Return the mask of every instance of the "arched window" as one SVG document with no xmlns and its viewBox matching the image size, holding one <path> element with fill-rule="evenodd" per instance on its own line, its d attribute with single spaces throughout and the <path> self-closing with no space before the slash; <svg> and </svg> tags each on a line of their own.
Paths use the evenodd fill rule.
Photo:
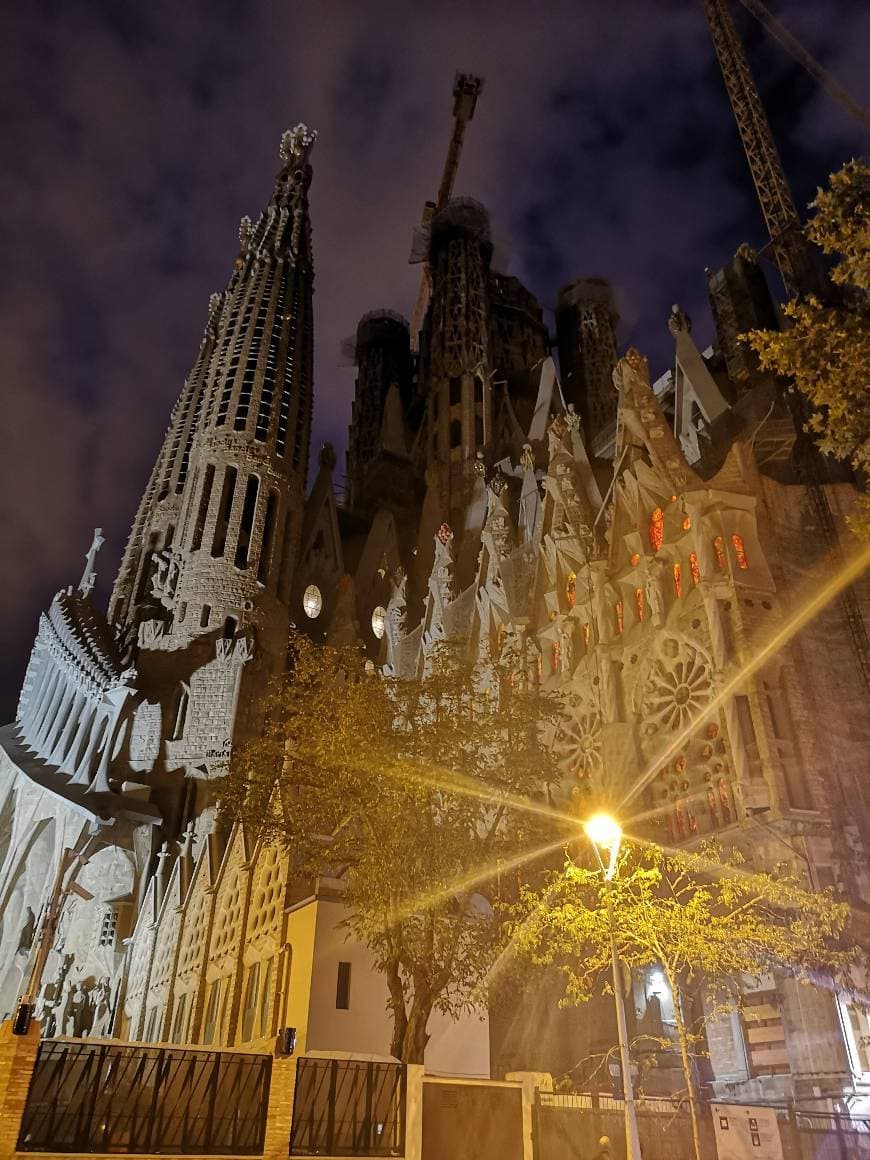
<svg viewBox="0 0 870 1160">
<path fill-rule="evenodd" d="M 732 534 L 731 540 L 739 568 L 745 571 L 749 566 L 747 556 L 745 550 L 743 538 L 737 534 Z"/>
<path fill-rule="evenodd" d="M 654 552 L 658 552 L 663 543 L 663 524 L 664 518 L 662 509 L 659 506 L 652 511 L 650 518 L 648 531 L 649 541 Z"/>
<path fill-rule="evenodd" d="M 272 489 L 268 496 L 265 515 L 262 540 L 257 570 L 257 580 L 262 584 L 266 584 L 268 579 L 270 569 L 278 504 L 278 492 Z"/>
<path fill-rule="evenodd" d="M 234 563 L 237 568 L 242 569 L 247 568 L 248 564 L 252 530 L 256 511 L 260 480 L 257 475 L 251 474 L 248 478 L 245 491 Z"/>
<path fill-rule="evenodd" d="M 221 987 L 221 979 L 216 979 L 209 986 L 206 1003 L 205 1021 L 202 1038 L 203 1044 L 211 1044 L 214 1040 L 218 1015 Z"/>
<path fill-rule="evenodd" d="M 228 466 L 225 470 L 217 519 L 211 552 L 212 557 L 219 558 L 223 556 L 225 551 L 227 534 L 233 505 L 237 474 L 236 467 Z"/>
</svg>

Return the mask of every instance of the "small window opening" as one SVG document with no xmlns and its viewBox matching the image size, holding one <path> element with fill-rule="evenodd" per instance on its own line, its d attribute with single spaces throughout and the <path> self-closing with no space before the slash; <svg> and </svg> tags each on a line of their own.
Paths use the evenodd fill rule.
<svg viewBox="0 0 870 1160">
<path fill-rule="evenodd" d="M 351 973 L 351 964 L 348 962 L 338 962 L 336 997 L 336 1009 L 343 1010 L 348 1010 L 349 1008 Z"/>
<path fill-rule="evenodd" d="M 118 919 L 118 910 L 111 908 L 107 908 L 103 913 L 98 942 L 99 947 L 115 947 Z"/>
<path fill-rule="evenodd" d="M 277 491 L 271 490 L 268 496 L 265 515 L 262 541 L 257 571 L 257 580 L 263 584 L 267 582 L 270 570 L 278 503 Z"/>
<path fill-rule="evenodd" d="M 215 1034 L 219 1005 L 221 986 L 221 979 L 212 982 L 209 989 L 207 1003 L 205 1021 L 202 1040 L 205 1045 L 213 1042 Z"/>
<path fill-rule="evenodd" d="M 164 539 L 164 549 L 171 547 L 174 539 L 175 529 L 175 525 L 170 523 L 167 527 Z"/>
<path fill-rule="evenodd" d="M 206 604 L 202 607 L 200 619 L 200 627 L 206 628 L 209 624 L 211 613 L 211 605 Z"/>
<path fill-rule="evenodd" d="M 462 441 L 462 431 L 461 422 L 458 420 L 453 420 L 450 425 L 450 448 L 456 448 L 460 446 Z"/>
<path fill-rule="evenodd" d="M 206 468 L 192 543 L 192 550 L 197 552 L 201 547 L 204 529 L 209 507 L 215 472 L 214 466 L 210 463 Z"/>
<path fill-rule="evenodd" d="M 462 389 L 461 379 L 458 377 L 451 377 L 449 381 L 449 402 L 451 406 L 461 403 Z"/>
<path fill-rule="evenodd" d="M 223 556 L 225 551 L 227 535 L 234 497 L 237 474 L 236 468 L 231 466 L 226 468 L 224 476 L 220 504 L 211 553 L 212 557 L 219 558 Z"/>
<path fill-rule="evenodd" d="M 237 619 L 231 615 L 225 618 L 223 633 L 223 639 L 227 640 L 231 640 L 235 638 L 238 625 Z"/>
<path fill-rule="evenodd" d="M 253 1037 L 255 1017 L 259 992 L 260 963 L 256 962 L 249 969 L 246 988 L 242 1030 L 242 1042 L 250 1041 Z"/>
<path fill-rule="evenodd" d="M 260 482 L 258 476 L 252 474 L 248 477 L 243 504 L 239 533 L 234 562 L 236 567 L 242 569 L 247 568 L 248 564 L 252 530 L 255 515 Z"/>
<path fill-rule="evenodd" d="M 481 379 L 476 377 L 474 381 L 474 399 L 475 403 L 482 404 L 483 400 L 483 383 Z"/>
</svg>

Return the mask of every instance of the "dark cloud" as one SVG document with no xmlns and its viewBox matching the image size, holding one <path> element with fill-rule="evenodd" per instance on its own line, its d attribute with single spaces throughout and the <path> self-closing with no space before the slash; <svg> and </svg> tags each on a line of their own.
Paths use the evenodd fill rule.
<svg viewBox="0 0 870 1160">
<path fill-rule="evenodd" d="M 366 310 L 383 304 L 410 313 L 420 271 L 407 263 L 413 226 L 437 186 L 450 131 L 450 86 L 455 69 L 481 72 L 487 83 L 468 135 L 457 188 L 491 207 L 495 237 L 507 240 L 514 270 L 550 306 L 561 283 L 580 274 L 608 275 L 618 288 L 623 337 L 649 352 L 655 374 L 670 362 L 666 311 L 677 300 L 694 315 L 701 342 L 709 340 L 703 268 L 723 262 L 741 240 L 762 244 L 763 229 L 698 0 L 594 3 L 590 0 L 439 2 L 321 0 L 321 4 L 153 0 L 139 5 L 102 0 L 35 0 L 2 13 L 4 162 L 0 175 L 0 351 L 2 478 L 0 513 L 3 646 L 0 704 L 4 718 L 11 713 L 39 612 L 59 586 L 76 582 L 94 523 L 108 532 L 99 581 L 108 587 L 176 394 L 197 350 L 209 294 L 227 279 L 241 214 L 255 215 L 269 195 L 281 131 L 301 119 L 319 129 L 312 197 L 316 258 L 317 363 L 315 441 L 345 442 L 353 375 L 340 365 L 339 344 Z M 734 1 L 797 198 L 805 203 L 830 170 L 862 148 L 859 134 L 842 111 L 754 26 Z M 870 13 L 858 0 L 781 0 L 776 11 L 857 97 L 867 103 L 866 60 Z"/>
</svg>

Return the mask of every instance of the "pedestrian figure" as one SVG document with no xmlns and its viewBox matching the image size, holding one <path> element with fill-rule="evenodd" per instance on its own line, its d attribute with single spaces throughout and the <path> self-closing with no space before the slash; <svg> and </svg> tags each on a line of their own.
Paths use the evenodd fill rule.
<svg viewBox="0 0 870 1160">
<path fill-rule="evenodd" d="M 610 1140 L 608 1136 L 604 1135 L 599 1139 L 599 1149 L 594 1155 L 593 1160 L 612 1160 L 612 1155 Z"/>
</svg>

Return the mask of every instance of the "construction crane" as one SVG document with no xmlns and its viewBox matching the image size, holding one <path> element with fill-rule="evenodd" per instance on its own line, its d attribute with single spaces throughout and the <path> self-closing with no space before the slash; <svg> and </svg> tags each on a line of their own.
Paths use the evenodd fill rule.
<svg viewBox="0 0 870 1160">
<path fill-rule="evenodd" d="M 817 290 L 819 282 L 809 245 L 802 232 L 801 223 L 744 50 L 739 38 L 726 0 L 703 0 L 712 39 L 770 238 L 773 255 L 788 291 L 800 295 Z M 809 400 L 793 389 L 787 396 L 796 432 L 794 458 L 799 480 L 805 486 L 820 531 L 833 560 L 841 561 L 841 552 L 836 526 L 823 484 L 831 479 L 828 466 L 806 429 L 810 413 Z M 860 604 L 852 587 L 844 590 L 840 597 L 840 606 L 865 687 L 870 691 L 870 643 Z M 741 0 L 752 11 L 764 8 L 757 0 Z"/>
<path fill-rule="evenodd" d="M 845 111 L 857 121 L 865 131 L 870 131 L 870 112 L 855 101 L 852 97 L 805 48 L 797 39 L 766 7 L 760 0 L 739 0 L 742 4 L 810 76 L 817 80 L 833 99 L 837 101 Z"/>
<path fill-rule="evenodd" d="M 457 73 L 454 79 L 453 129 L 436 201 L 429 201 L 425 203 L 421 219 L 421 232 L 427 235 L 433 216 L 446 205 L 452 194 L 459 163 L 466 126 L 473 117 L 477 100 L 483 84 L 482 78 L 469 74 Z M 410 332 L 413 349 L 417 349 L 418 338 L 428 306 L 432 288 L 431 271 L 427 258 L 424 258 L 420 287 L 412 316 Z"/>
</svg>

